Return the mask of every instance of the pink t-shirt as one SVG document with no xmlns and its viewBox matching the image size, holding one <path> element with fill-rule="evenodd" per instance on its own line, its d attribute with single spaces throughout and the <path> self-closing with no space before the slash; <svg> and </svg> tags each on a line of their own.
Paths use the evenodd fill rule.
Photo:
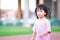
<svg viewBox="0 0 60 40">
<path fill-rule="evenodd" d="M 48 31 L 51 31 L 50 24 L 49 20 L 48 20 L 46 17 L 44 21 L 43 21 L 39 19 L 36 19 L 36 20 L 33 27 L 33 31 L 37 33 L 36 38 L 36 40 L 50 40 L 50 34 L 48 34 L 43 37 L 39 37 L 39 35 L 44 33 Z"/>
</svg>

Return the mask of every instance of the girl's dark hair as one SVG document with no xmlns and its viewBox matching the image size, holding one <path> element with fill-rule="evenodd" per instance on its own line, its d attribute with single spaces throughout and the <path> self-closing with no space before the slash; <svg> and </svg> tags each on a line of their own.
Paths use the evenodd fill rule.
<svg viewBox="0 0 60 40">
<path fill-rule="evenodd" d="M 43 4 L 39 4 L 39 6 L 38 4 L 35 10 L 35 13 L 38 19 L 37 12 L 37 8 L 43 9 L 46 13 L 45 17 L 46 15 L 47 17 L 47 13 L 48 14 L 50 10 L 47 6 Z"/>
</svg>

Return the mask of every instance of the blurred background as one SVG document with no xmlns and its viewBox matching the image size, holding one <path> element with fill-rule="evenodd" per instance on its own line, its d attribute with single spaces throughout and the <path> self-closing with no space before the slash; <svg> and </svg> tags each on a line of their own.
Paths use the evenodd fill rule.
<svg viewBox="0 0 60 40">
<path fill-rule="evenodd" d="M 44 4 L 49 7 L 50 10 L 48 16 L 46 17 L 50 20 L 52 27 L 52 32 L 60 32 L 60 0 L 0 0 L 0 36 L 14 35 L 20 34 L 18 35 L 23 34 L 32 34 L 32 29 L 34 22 L 36 18 L 35 11 L 35 9 L 38 4 Z"/>
</svg>

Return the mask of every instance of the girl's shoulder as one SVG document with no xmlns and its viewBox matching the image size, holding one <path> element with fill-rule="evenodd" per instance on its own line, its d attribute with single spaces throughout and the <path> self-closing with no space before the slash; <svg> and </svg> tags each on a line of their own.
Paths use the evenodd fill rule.
<svg viewBox="0 0 60 40">
<path fill-rule="evenodd" d="M 36 23 L 40 20 L 37 19 L 35 19 L 34 23 Z"/>
<path fill-rule="evenodd" d="M 50 20 L 46 18 L 45 22 L 46 20 L 46 23 L 50 23 Z"/>
<path fill-rule="evenodd" d="M 46 18 L 46 21 L 50 21 L 50 20 Z"/>
</svg>

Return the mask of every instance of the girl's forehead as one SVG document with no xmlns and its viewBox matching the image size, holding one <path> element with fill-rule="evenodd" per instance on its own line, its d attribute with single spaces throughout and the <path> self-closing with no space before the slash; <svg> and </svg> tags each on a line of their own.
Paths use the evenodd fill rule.
<svg viewBox="0 0 60 40">
<path fill-rule="evenodd" d="M 37 8 L 37 10 L 44 10 L 41 8 Z"/>
</svg>

